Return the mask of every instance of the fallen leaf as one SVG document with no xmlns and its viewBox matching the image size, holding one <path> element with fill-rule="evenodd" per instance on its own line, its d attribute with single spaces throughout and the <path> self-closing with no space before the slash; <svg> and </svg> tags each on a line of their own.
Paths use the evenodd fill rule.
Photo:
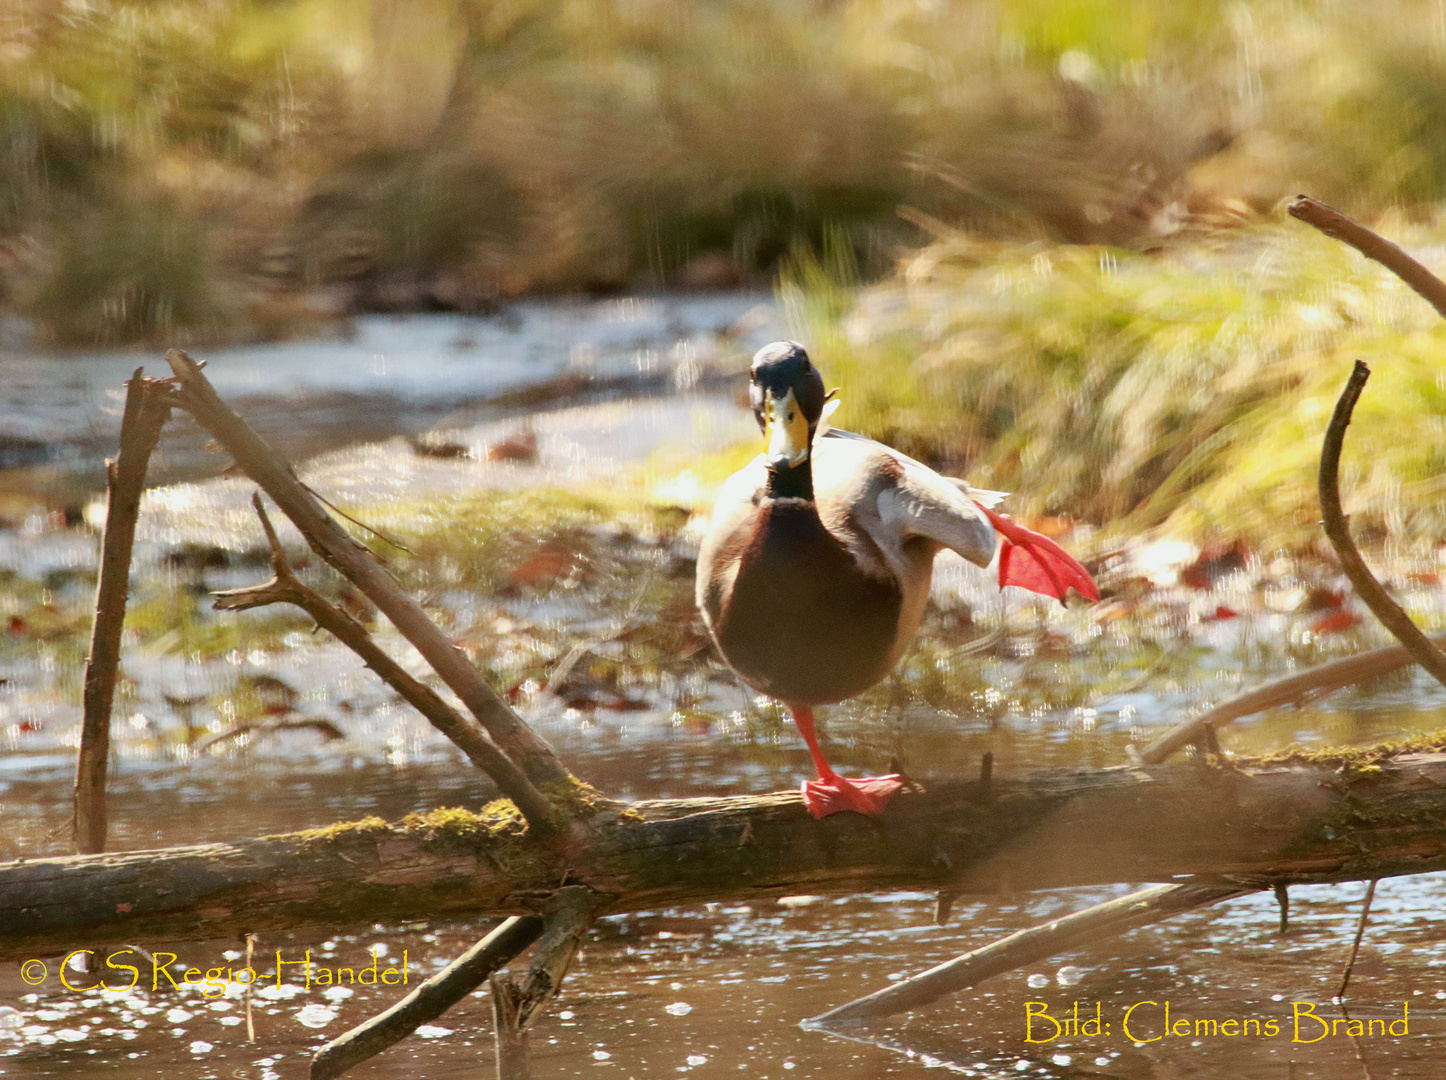
<svg viewBox="0 0 1446 1080">
<path fill-rule="evenodd" d="M 1361 617 L 1353 612 L 1342 608 L 1323 616 L 1314 623 L 1311 628 L 1312 632 L 1319 634 L 1338 633 L 1346 631 L 1362 622 Z"/>
<path fill-rule="evenodd" d="M 556 549 L 544 548 L 507 573 L 509 580 L 516 584 L 534 584 L 555 578 L 568 572 L 573 566 L 573 557 L 571 553 Z"/>
</svg>

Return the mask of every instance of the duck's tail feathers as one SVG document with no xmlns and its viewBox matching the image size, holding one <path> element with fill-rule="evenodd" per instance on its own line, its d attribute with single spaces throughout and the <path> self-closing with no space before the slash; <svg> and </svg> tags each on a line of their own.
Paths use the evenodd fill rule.
<svg viewBox="0 0 1446 1080">
<path fill-rule="evenodd" d="M 950 478 L 968 497 L 982 507 L 987 508 L 993 508 L 1009 497 L 1009 493 L 991 490 L 974 488 L 965 481 L 957 478 Z"/>
</svg>

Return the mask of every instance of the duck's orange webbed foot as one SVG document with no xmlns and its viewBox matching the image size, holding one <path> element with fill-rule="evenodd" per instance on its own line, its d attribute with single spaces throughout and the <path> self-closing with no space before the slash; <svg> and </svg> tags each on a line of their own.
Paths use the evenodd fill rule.
<svg viewBox="0 0 1446 1080">
<path fill-rule="evenodd" d="M 803 804 L 816 819 L 844 810 L 873 815 L 881 813 L 893 796 L 904 785 L 904 777 L 897 775 L 851 779 L 838 776 L 826 760 L 817 740 L 814 715 L 810 707 L 795 704 L 791 708 L 796 724 L 808 747 L 819 777 L 802 784 Z"/>
<path fill-rule="evenodd" d="M 1002 539 L 998 568 L 1000 586 L 1012 585 L 1059 599 L 1063 603 L 1071 586 L 1087 599 L 1096 602 L 1099 598 L 1098 589 L 1088 571 L 1053 540 L 1016 523 L 975 501 Z"/>
<path fill-rule="evenodd" d="M 802 788 L 804 805 L 815 818 L 821 818 L 842 811 L 852 811 L 873 816 L 882 812 L 890 800 L 904 785 L 903 777 L 896 775 L 850 779 L 835 775 L 804 782 Z"/>
</svg>

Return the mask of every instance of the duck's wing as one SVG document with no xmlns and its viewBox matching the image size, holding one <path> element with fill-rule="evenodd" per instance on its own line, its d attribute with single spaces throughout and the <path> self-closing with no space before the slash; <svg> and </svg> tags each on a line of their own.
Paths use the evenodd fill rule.
<svg viewBox="0 0 1446 1080">
<path fill-rule="evenodd" d="M 1098 588 L 1087 570 L 1053 540 L 1018 524 L 991 509 L 1006 497 L 1006 493 L 975 489 L 961 479 L 944 477 L 899 451 L 858 434 L 827 426 L 823 431 L 824 437 L 871 443 L 891 456 L 904 467 L 907 480 L 931 493 L 941 485 L 951 487 L 979 510 L 1000 537 L 998 576 L 1000 586 L 1015 586 L 1058 599 L 1063 603 L 1070 587 L 1091 601 L 1099 600 Z M 921 532 L 982 565 L 986 564 L 943 538 Z M 947 529 L 957 528 L 933 513 L 926 512 L 923 516 L 934 520 Z M 944 519 L 951 516 L 946 509 Z"/>
<path fill-rule="evenodd" d="M 821 444 L 815 439 L 815 483 L 819 488 L 821 505 L 848 509 L 849 524 L 840 529 L 861 528 L 902 579 L 909 576 L 905 566 L 910 560 L 904 548 L 908 540 L 920 537 L 953 550 L 981 567 L 990 565 L 996 549 L 996 536 L 981 508 L 953 483 L 927 467 L 875 441 L 855 434 L 831 429 Z"/>
<path fill-rule="evenodd" d="M 994 507 L 1008 497 L 1009 493 L 985 489 L 974 488 L 963 479 L 952 477 L 943 477 L 934 470 L 892 447 L 857 433 L 832 427 L 828 422 L 829 417 L 838 403 L 836 398 L 828 403 L 816 437 L 835 438 L 868 444 L 879 449 L 904 465 L 938 476 L 955 486 L 973 501 L 984 507 Z"/>
</svg>

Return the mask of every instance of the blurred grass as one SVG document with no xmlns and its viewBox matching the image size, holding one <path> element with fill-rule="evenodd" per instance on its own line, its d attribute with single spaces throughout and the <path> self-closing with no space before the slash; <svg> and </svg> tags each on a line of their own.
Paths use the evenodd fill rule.
<svg viewBox="0 0 1446 1080">
<path fill-rule="evenodd" d="M 1298 187 L 1360 213 L 1428 208 L 1446 195 L 1446 26 L 1436 5 L 1396 0 L 1361 8 L 1314 1 L 996 0 L 949 4 L 907 0 L 512 0 L 90 0 L 12 0 L 0 14 L 0 301 L 57 343 L 78 344 L 280 334 L 315 311 L 481 307 L 518 292 L 765 282 L 790 251 L 840 237 L 868 277 L 887 271 L 899 247 L 928 239 L 899 205 L 987 237 L 1151 247 L 1167 235 L 1246 221 Z"/>
<path fill-rule="evenodd" d="M 1374 373 L 1355 415 L 1342 460 L 1342 490 L 1357 533 L 1368 539 L 1443 540 L 1446 530 L 1440 495 L 1446 484 L 1446 325 L 1425 302 L 1374 263 L 1294 222 L 1242 228 L 1210 244 L 1195 242 L 1148 254 L 1101 246 L 991 243 L 949 232 L 907 261 L 894 281 L 853 289 L 846 252 L 798 261 L 782 292 L 831 384 L 843 387 L 837 425 L 863 431 L 985 487 L 1015 491 L 1008 508 L 1023 515 L 1069 515 L 1105 529 L 1105 541 L 1155 527 L 1190 536 L 1319 543 L 1316 469 L 1324 430 L 1355 358 L 1366 358 Z M 1443 273 L 1446 231 L 1437 223 L 1409 227 L 1398 217 L 1382 227 Z"/>
<path fill-rule="evenodd" d="M 1280 197 L 1305 189 L 1434 254 L 1445 233 L 1438 210 L 1446 191 L 1446 24 L 1438 5 L 1392 0 L 1366 8 L 1293 0 L 985 0 L 951 5 L 913 0 L 596 0 L 146 0 L 17 0 L 0 10 L 0 307 L 58 345 L 172 344 L 292 333 L 349 310 L 478 309 L 520 292 L 762 284 L 783 271 L 784 293 L 845 398 L 841 420 L 981 482 L 1020 492 L 1011 506 L 1027 514 L 1063 512 L 1121 532 L 1162 525 L 1196 535 L 1311 531 L 1315 447 L 1339 383 L 1357 354 L 1376 366 L 1347 449 L 1346 484 L 1360 522 L 1393 536 L 1440 535 L 1442 393 L 1431 362 L 1443 332 L 1427 308 L 1352 254 L 1271 215 Z"/>
</svg>

